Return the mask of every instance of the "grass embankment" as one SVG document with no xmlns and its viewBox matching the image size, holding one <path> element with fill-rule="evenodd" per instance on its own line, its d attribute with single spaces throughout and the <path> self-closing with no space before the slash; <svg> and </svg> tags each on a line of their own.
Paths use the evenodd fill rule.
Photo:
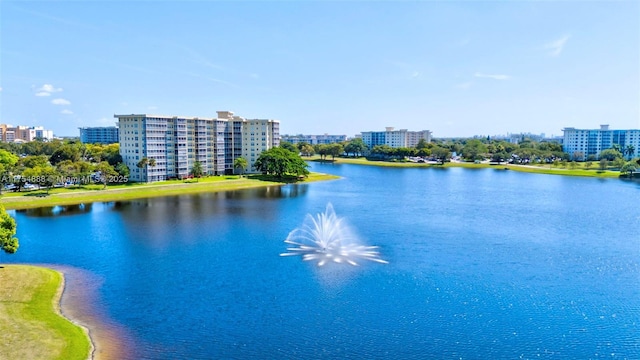
<svg viewBox="0 0 640 360">
<path fill-rule="evenodd" d="M 620 176 L 620 172 L 616 170 L 601 170 L 593 168 L 587 169 L 581 164 L 574 169 L 545 165 L 520 165 L 502 164 L 480 163 L 456 162 L 448 162 L 443 165 L 428 163 L 420 163 L 395 161 L 372 161 L 365 158 L 337 158 L 334 160 L 324 160 L 329 162 L 353 164 L 376 166 L 391 167 L 446 168 L 456 167 L 469 168 L 489 168 L 501 170 L 507 169 L 522 172 L 559 175 L 577 176 L 607 178 L 616 178 Z M 319 157 L 312 157 L 310 161 L 321 161 Z"/>
<path fill-rule="evenodd" d="M 246 177 L 234 176 L 214 176 L 202 178 L 198 180 L 191 179 L 186 181 L 174 180 L 151 183 L 133 183 L 110 185 L 104 190 L 102 185 L 86 185 L 78 187 L 58 188 L 53 188 L 48 193 L 44 190 L 25 192 L 3 192 L 0 202 L 6 209 L 21 209 L 60 205 L 68 205 L 104 201 L 112 201 L 129 200 L 162 196 L 166 196 L 209 192 L 226 191 L 277 185 L 281 185 L 289 181 L 279 181 L 259 175 L 250 175 Z M 316 173 L 311 173 L 307 178 L 296 183 L 306 183 L 316 181 L 335 179 L 339 177 L 331 175 Z"/>
<path fill-rule="evenodd" d="M 59 314 L 59 303 L 63 287 L 63 276 L 58 272 L 50 269 L 33 266 L 19 265 L 4 265 L 0 270 L 0 333 L 3 337 L 0 341 L 0 358 L 8 360 L 39 359 L 62 359 L 66 360 L 77 359 L 85 360 L 90 357 L 91 346 L 88 336 L 84 330 Z"/>
</svg>

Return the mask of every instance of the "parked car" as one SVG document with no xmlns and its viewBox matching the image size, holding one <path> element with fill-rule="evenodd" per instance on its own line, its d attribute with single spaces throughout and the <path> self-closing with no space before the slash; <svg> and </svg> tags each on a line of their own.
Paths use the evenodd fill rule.
<svg viewBox="0 0 640 360">
<path fill-rule="evenodd" d="M 27 190 L 31 190 L 36 189 L 36 185 L 28 183 L 26 183 L 23 187 L 23 189 Z"/>
</svg>

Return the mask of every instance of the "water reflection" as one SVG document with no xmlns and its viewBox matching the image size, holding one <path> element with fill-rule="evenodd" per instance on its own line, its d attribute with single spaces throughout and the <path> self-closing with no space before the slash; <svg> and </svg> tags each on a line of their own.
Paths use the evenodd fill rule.
<svg viewBox="0 0 640 360">
<path fill-rule="evenodd" d="M 69 205 L 62 205 L 49 207 L 45 207 L 30 209 L 16 210 L 16 212 L 25 214 L 25 215 L 33 217 L 51 217 L 56 216 L 71 215 L 86 214 L 91 212 L 93 207 L 93 203 Z"/>
<path fill-rule="evenodd" d="M 257 198 L 268 199 L 273 199 L 292 198 L 304 195 L 308 192 L 308 184 L 290 184 L 290 185 L 280 186 L 272 186 L 260 188 L 245 190 L 232 191 L 216 193 L 221 195 L 226 199 L 253 199 Z"/>
<path fill-rule="evenodd" d="M 270 224 L 276 222 L 281 216 L 282 201 L 264 201 L 264 199 L 283 199 L 304 196 L 308 190 L 308 185 L 289 184 L 282 186 L 273 186 L 235 191 L 192 194 L 116 202 L 109 206 L 110 211 L 121 214 L 122 224 L 130 239 L 135 239 L 136 243 L 145 247 L 161 251 L 168 250 L 171 246 L 201 243 L 224 237 L 231 230 L 230 225 L 236 221 L 250 222 L 255 221 L 263 221 Z"/>
</svg>

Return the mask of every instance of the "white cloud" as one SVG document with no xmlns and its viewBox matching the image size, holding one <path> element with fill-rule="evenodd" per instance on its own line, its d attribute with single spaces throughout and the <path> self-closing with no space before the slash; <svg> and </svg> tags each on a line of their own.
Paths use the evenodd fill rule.
<svg viewBox="0 0 640 360">
<path fill-rule="evenodd" d="M 466 83 L 462 83 L 455 85 L 456 88 L 465 90 L 469 89 L 472 85 L 472 82 L 464 82 Z"/>
<path fill-rule="evenodd" d="M 55 105 L 70 105 L 71 103 L 71 102 L 65 99 L 59 98 L 51 100 L 53 101 L 50 102 Z"/>
<path fill-rule="evenodd" d="M 50 93 L 61 92 L 64 90 L 61 88 L 55 88 L 53 85 L 49 84 L 44 84 L 44 85 L 36 90 L 39 92 L 46 92 Z"/>
<path fill-rule="evenodd" d="M 475 77 L 482 78 L 490 78 L 496 80 L 507 80 L 511 78 L 509 75 L 499 74 L 486 74 L 478 72 L 477 71 L 474 75 Z"/>
<path fill-rule="evenodd" d="M 415 71 L 411 74 L 411 78 L 416 78 L 420 77 L 421 73 L 417 71 Z"/>
<path fill-rule="evenodd" d="M 66 115 L 70 115 L 74 113 L 70 110 L 66 109 L 63 110 L 59 113 Z"/>
<path fill-rule="evenodd" d="M 568 40 L 570 39 L 571 35 L 567 34 L 553 41 L 546 44 L 545 48 L 549 50 L 549 55 L 555 57 L 559 56 L 562 52 Z"/>
<path fill-rule="evenodd" d="M 63 91 L 63 89 L 54 87 L 52 84 L 45 84 L 40 87 L 34 90 L 36 91 L 35 96 L 42 97 L 52 96 L 51 95 L 52 93 L 61 92 Z"/>
<path fill-rule="evenodd" d="M 2 91 L 2 87 L 0 87 L 0 93 Z"/>
</svg>

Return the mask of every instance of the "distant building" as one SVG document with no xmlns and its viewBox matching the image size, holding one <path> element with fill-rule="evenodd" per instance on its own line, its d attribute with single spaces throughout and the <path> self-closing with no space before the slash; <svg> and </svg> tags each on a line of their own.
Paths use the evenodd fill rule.
<svg viewBox="0 0 640 360">
<path fill-rule="evenodd" d="M 263 151 L 279 145 L 279 121 L 267 119 L 246 119 L 235 115 L 229 111 L 217 111 L 217 118 L 208 118 L 150 115 L 146 114 L 114 115 L 118 120 L 119 125 L 120 153 L 125 164 L 130 168 L 130 180 L 151 182 L 175 178 L 184 178 L 190 174 L 196 161 L 201 163 L 204 173 L 212 175 L 230 174 L 234 172 L 234 161 L 241 156 L 247 160 L 248 166 L 243 172 L 248 173 L 254 172 L 253 167 L 255 161 Z M 144 158 L 156 160 L 155 166 L 137 167 L 138 162 Z"/>
<path fill-rule="evenodd" d="M 362 132 L 361 135 L 364 144 L 371 148 L 377 145 L 387 145 L 393 148 L 407 147 L 408 148 L 416 146 L 421 139 L 424 139 L 427 143 L 431 143 L 432 134 L 430 130 L 414 131 L 409 131 L 405 129 L 396 130 L 392 127 L 386 127 L 384 131 L 378 131 Z"/>
<path fill-rule="evenodd" d="M 33 127 L 25 126 L 15 126 L 4 124 L 0 124 L 1 139 L 0 140 L 4 142 L 29 142 L 38 139 L 47 140 L 51 140 L 54 138 L 53 131 L 49 130 L 45 130 L 42 126 Z"/>
<path fill-rule="evenodd" d="M 281 137 L 281 141 L 290 143 L 295 144 L 304 142 L 312 145 L 321 144 L 327 144 L 338 143 L 343 142 L 347 140 L 347 135 L 330 135 L 326 134 L 322 135 L 304 135 L 300 134 L 298 135 L 284 135 Z"/>
<path fill-rule="evenodd" d="M 626 158 L 632 158 L 640 156 L 640 129 L 622 130 L 610 130 L 608 125 L 601 125 L 600 129 L 578 129 L 571 127 L 563 128 L 563 151 L 567 153 L 573 158 L 581 154 L 585 160 L 590 156 L 594 157 L 598 159 L 602 150 L 611 148 L 615 145 L 619 146 Z M 633 149 L 632 154 L 627 153 L 628 149 Z"/>
<path fill-rule="evenodd" d="M 119 132 L 117 126 L 113 126 L 109 127 L 83 127 L 79 128 L 80 134 L 80 141 L 83 143 L 87 143 L 91 144 L 95 143 L 100 144 L 110 144 L 119 142 Z"/>
</svg>

